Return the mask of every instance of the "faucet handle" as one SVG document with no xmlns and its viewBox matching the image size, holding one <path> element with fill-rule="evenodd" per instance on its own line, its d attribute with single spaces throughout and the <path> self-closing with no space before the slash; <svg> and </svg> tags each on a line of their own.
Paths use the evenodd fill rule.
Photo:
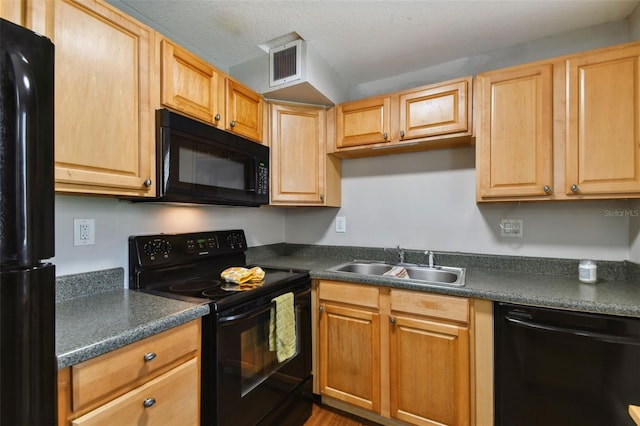
<svg viewBox="0 0 640 426">
<path fill-rule="evenodd" d="M 435 253 L 434 255 L 433 251 L 427 250 L 423 253 L 427 256 L 428 256 L 428 262 L 429 268 L 433 268 L 435 265 Z"/>
</svg>

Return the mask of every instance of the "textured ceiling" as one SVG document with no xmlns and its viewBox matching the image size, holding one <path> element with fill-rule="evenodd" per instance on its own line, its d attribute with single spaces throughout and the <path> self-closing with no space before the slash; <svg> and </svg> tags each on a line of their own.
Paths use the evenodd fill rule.
<svg viewBox="0 0 640 426">
<path fill-rule="evenodd" d="M 290 32 L 299 33 L 350 86 L 386 78 L 453 60 L 604 23 L 624 20 L 640 1 L 596 0 L 533 0 L 491 1 L 482 0 L 450 1 L 339 1 L 317 0 L 280 1 L 266 0 L 241 1 L 197 0 L 109 0 L 115 5 L 131 13 L 151 26 L 193 49 L 223 71 L 267 53 L 258 46 Z"/>
</svg>

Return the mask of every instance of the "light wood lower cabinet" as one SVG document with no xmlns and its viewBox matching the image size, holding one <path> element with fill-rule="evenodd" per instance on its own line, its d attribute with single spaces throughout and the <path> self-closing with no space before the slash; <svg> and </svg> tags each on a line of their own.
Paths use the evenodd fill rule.
<svg viewBox="0 0 640 426">
<path fill-rule="evenodd" d="M 491 403 L 485 394 L 493 392 L 489 376 L 477 373 L 475 359 L 482 371 L 491 370 L 493 360 L 490 353 L 485 353 L 491 346 L 491 326 L 491 302 L 479 301 L 483 345 L 476 346 L 474 325 L 476 320 L 474 301 L 465 298 L 353 283 L 321 280 L 317 284 L 318 327 L 317 336 L 318 367 L 320 380 L 318 391 L 329 404 L 379 422 L 401 422 L 418 425 L 458 425 L 481 424 L 492 421 L 492 409 L 483 406 L 479 411 L 476 401 Z M 482 348 L 483 353 L 478 356 L 476 347 Z"/>
<path fill-rule="evenodd" d="M 400 420 L 419 425 L 441 424 L 450 425 L 468 425 L 470 416 L 470 354 L 468 321 L 469 315 L 469 301 L 466 299 L 391 289 L 390 294 L 391 303 L 390 328 L 390 376 L 391 416 Z M 435 307 L 441 310 L 442 314 L 433 309 Z"/>
<path fill-rule="evenodd" d="M 117 424 L 198 426 L 200 415 L 200 380 L 201 320 L 198 319 L 62 370 L 58 374 L 58 426 L 104 426 Z"/>
</svg>

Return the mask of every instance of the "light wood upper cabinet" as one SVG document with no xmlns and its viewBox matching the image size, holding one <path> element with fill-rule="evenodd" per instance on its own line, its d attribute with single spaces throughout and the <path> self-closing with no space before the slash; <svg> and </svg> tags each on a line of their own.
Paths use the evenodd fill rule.
<svg viewBox="0 0 640 426">
<path fill-rule="evenodd" d="M 569 195 L 630 194 L 640 195 L 640 44 L 630 46 L 616 47 L 570 58 L 566 61 L 568 93 L 566 178 L 564 191 Z"/>
<path fill-rule="evenodd" d="M 214 67 L 177 45 L 166 39 L 161 39 L 160 43 L 161 59 L 161 100 L 163 105 L 215 126 L 225 122 L 224 117 L 224 76 Z"/>
<path fill-rule="evenodd" d="M 337 106 L 337 148 L 345 148 L 372 144 L 383 143 L 389 140 L 391 131 L 391 96 L 384 96 L 345 103 Z"/>
<path fill-rule="evenodd" d="M 478 190 L 480 197 L 547 196 L 551 191 L 553 183 L 553 66 L 549 62 L 480 74 L 476 83 L 478 93 L 477 106 L 480 110 L 480 118 L 477 149 Z"/>
<path fill-rule="evenodd" d="M 56 190 L 62 192 L 141 196 L 155 196 L 155 129 L 153 123 L 153 112 L 158 102 L 157 92 L 154 88 L 154 51 L 153 46 L 154 32 L 116 9 L 99 0 L 57 0 L 53 1 L 27 0 L 27 26 L 51 38 L 55 45 L 55 168 Z"/>
<path fill-rule="evenodd" d="M 640 43 L 636 42 L 570 55 L 530 64 L 480 74 L 477 78 L 476 107 L 479 113 L 476 154 L 477 201 L 554 200 L 640 198 Z"/>
<path fill-rule="evenodd" d="M 167 39 L 159 40 L 161 60 L 161 89 L 163 106 L 255 141 L 263 144 L 265 126 L 266 104 L 260 95 L 217 69 L 203 60 Z"/>
<path fill-rule="evenodd" d="M 25 5 L 23 0 L 0 0 L 0 17 L 7 20 L 19 25 L 24 25 L 24 7 Z"/>
<path fill-rule="evenodd" d="M 261 96 L 257 93 L 243 85 L 229 78 L 226 78 L 226 120 L 225 129 L 259 142 L 263 142 L 263 119 L 265 112 L 265 103 Z"/>
<path fill-rule="evenodd" d="M 399 139 L 404 140 L 414 139 L 447 134 L 464 133 L 470 131 L 471 121 L 471 104 L 467 99 L 470 92 L 471 78 L 440 85 L 432 85 L 427 88 L 407 91 L 399 93 L 400 119 Z"/>
<path fill-rule="evenodd" d="M 270 103 L 271 131 L 270 143 L 271 153 L 271 205 L 303 205 L 340 206 L 340 160 L 326 156 L 327 130 L 327 111 L 322 107 Z"/>
<path fill-rule="evenodd" d="M 337 106 L 336 143 L 333 153 L 338 156 L 347 158 L 379 155 L 467 145 L 472 142 L 472 78 L 468 77 L 370 98 L 343 103 Z"/>
</svg>

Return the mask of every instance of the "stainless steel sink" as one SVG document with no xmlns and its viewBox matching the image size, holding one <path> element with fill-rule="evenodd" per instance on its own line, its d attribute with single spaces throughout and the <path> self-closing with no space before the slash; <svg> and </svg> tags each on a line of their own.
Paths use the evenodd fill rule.
<svg viewBox="0 0 640 426">
<path fill-rule="evenodd" d="M 367 275 L 382 275 L 392 269 L 392 265 L 381 263 L 374 263 L 356 262 L 354 261 L 336 268 L 335 271 L 345 272 L 349 272 Z"/>
<path fill-rule="evenodd" d="M 413 264 L 395 264 L 383 262 L 357 260 L 329 269 L 333 271 L 353 273 L 367 275 L 375 275 L 379 276 L 383 275 L 394 267 L 401 266 L 405 268 L 409 278 L 394 278 L 401 279 L 406 279 L 415 284 L 443 285 L 452 286 L 464 286 L 465 282 L 466 272 L 465 268 L 438 266 L 430 267 L 425 265 Z"/>
<path fill-rule="evenodd" d="M 426 267 L 406 267 L 409 278 L 418 280 L 434 282 L 440 282 L 449 284 L 454 283 L 459 280 L 460 273 L 458 271 L 446 270 L 436 267 L 432 268 Z"/>
</svg>

